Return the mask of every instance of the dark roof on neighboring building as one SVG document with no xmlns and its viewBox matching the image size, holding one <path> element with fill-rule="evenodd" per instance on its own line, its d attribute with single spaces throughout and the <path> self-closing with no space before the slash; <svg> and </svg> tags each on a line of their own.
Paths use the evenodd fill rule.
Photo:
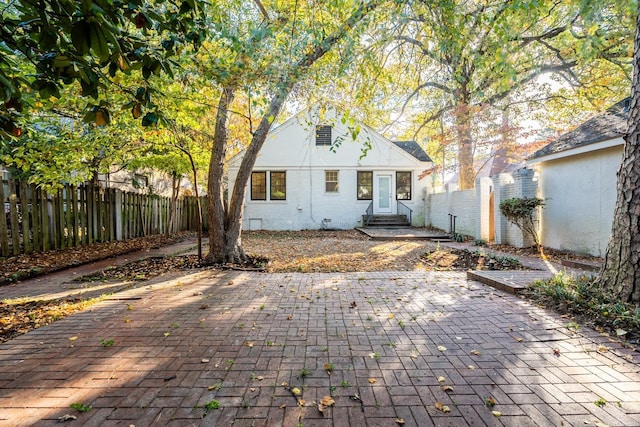
<svg viewBox="0 0 640 427">
<path fill-rule="evenodd" d="M 603 113 L 588 120 L 573 130 L 562 135 L 555 140 L 534 153 L 529 159 L 536 158 L 591 144 L 620 137 L 626 133 L 630 97 L 615 104 Z"/>
<path fill-rule="evenodd" d="M 393 141 L 393 143 L 417 159 L 423 162 L 432 162 L 431 158 L 427 154 L 420 146 L 416 141 Z"/>
</svg>

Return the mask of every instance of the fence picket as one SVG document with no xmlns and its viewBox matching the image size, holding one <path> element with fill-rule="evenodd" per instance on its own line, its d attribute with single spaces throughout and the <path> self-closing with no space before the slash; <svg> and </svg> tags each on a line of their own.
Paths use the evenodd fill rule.
<svg viewBox="0 0 640 427">
<path fill-rule="evenodd" d="M 180 198 L 173 203 L 168 197 L 125 192 L 111 188 L 104 189 L 91 183 L 77 186 L 66 184 L 52 194 L 48 194 L 40 188 L 21 180 L 9 179 L 0 179 L 0 199 L 4 210 L 0 218 L 0 256 L 5 257 L 18 254 L 76 247 L 96 242 L 123 240 L 163 233 L 173 233 L 185 230 L 195 231 L 197 226 L 197 204 L 194 197 Z M 205 198 L 201 198 L 202 208 L 206 208 Z M 167 223 L 173 215 L 173 225 Z M 207 217 L 203 211 L 203 222 Z"/>
<path fill-rule="evenodd" d="M 8 212 L 6 208 L 5 194 L 4 187 L 4 181 L 0 175 L 0 201 L 2 204 L 2 214 L 0 217 L 0 255 L 4 257 L 9 256 L 10 254 L 7 223 L 8 217 Z"/>
</svg>

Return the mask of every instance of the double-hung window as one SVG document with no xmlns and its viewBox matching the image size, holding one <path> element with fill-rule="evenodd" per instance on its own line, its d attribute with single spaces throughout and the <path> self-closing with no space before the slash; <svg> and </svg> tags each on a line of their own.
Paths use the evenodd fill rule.
<svg viewBox="0 0 640 427">
<path fill-rule="evenodd" d="M 338 170 L 326 170 L 325 173 L 325 192 L 330 193 L 334 193 L 338 192 Z"/>
</svg>

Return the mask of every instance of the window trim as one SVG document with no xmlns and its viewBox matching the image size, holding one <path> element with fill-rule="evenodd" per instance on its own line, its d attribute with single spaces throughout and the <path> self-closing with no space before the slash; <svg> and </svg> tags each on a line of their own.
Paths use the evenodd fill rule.
<svg viewBox="0 0 640 427">
<path fill-rule="evenodd" d="M 357 200 L 361 200 L 372 201 L 373 199 L 373 171 L 357 171 L 357 183 L 356 188 L 357 196 Z M 361 185 L 360 182 L 361 176 L 365 175 L 365 174 L 369 176 L 370 178 L 370 185 L 369 183 L 370 191 L 370 195 L 368 198 L 364 198 L 360 196 L 360 189 Z"/>
<path fill-rule="evenodd" d="M 325 193 L 327 193 L 334 194 L 339 192 L 339 170 L 325 170 Z M 335 181 L 329 181 L 327 177 L 328 172 L 329 173 L 335 173 Z M 332 190 L 328 190 L 327 188 L 327 184 L 330 183 L 335 183 L 334 189 Z"/>
<path fill-rule="evenodd" d="M 273 201 L 286 201 L 287 189 L 286 171 L 269 171 L 269 199 Z M 284 179 L 283 183 L 284 187 L 283 191 L 284 195 L 282 198 L 274 197 L 274 183 L 273 174 L 282 174 Z"/>
<path fill-rule="evenodd" d="M 316 125 L 315 136 L 315 146 L 332 146 L 332 126 L 328 125 Z M 327 136 L 325 132 L 328 130 L 328 141 L 326 140 Z"/>
<path fill-rule="evenodd" d="M 267 199 L 267 172 L 265 171 L 252 171 L 251 174 L 251 196 L 250 196 L 252 201 L 266 201 Z M 264 188 L 264 198 L 257 198 L 254 194 L 254 176 L 259 176 L 257 175 L 261 175 L 263 176 Z"/>
<path fill-rule="evenodd" d="M 412 200 L 413 193 L 412 172 L 410 171 L 396 171 L 396 190 L 395 188 L 396 194 L 396 200 L 401 200 L 399 201 L 406 200 L 404 201 L 410 200 L 408 201 Z M 400 174 L 409 174 L 409 197 L 407 198 L 399 198 L 399 187 L 400 181 L 398 178 L 399 173 Z"/>
</svg>

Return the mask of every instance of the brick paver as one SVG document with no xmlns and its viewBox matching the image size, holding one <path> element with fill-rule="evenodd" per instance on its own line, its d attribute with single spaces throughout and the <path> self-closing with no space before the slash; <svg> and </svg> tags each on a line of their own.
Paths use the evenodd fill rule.
<svg viewBox="0 0 640 427">
<path fill-rule="evenodd" d="M 565 327 L 567 320 L 505 293 L 466 279 L 464 272 L 396 272 L 320 274 L 276 274 L 206 271 L 195 274 L 167 275 L 150 283 L 118 294 L 84 311 L 0 345 L 0 425 L 58 425 L 58 418 L 68 413 L 78 418 L 68 425 L 108 426 L 112 425 L 325 426 L 395 426 L 401 417 L 407 426 L 450 426 L 593 425 L 597 422 L 614 426 L 640 425 L 640 378 L 638 366 L 611 351 L 597 352 L 599 344 L 614 345 L 593 331 L 574 332 Z M 316 404 L 330 394 L 336 403 L 321 414 Z M 81 414 L 68 406 L 78 401 L 93 408 Z M 450 408 L 448 414 L 436 407 L 437 401 Z M 601 398 L 607 402 L 600 408 L 594 403 Z M 488 408 L 488 398 L 496 404 Z"/>
</svg>

